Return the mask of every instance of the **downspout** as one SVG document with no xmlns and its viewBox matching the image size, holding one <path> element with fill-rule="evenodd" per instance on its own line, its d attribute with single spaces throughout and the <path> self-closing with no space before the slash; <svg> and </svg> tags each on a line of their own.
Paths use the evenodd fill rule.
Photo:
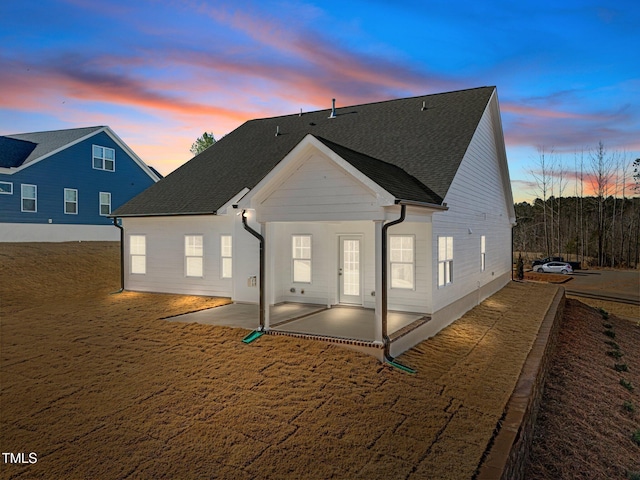
<svg viewBox="0 0 640 480">
<path fill-rule="evenodd" d="M 260 326 L 259 331 L 263 333 L 265 329 L 264 322 L 265 317 L 264 290 L 264 274 L 265 266 L 264 243 L 264 237 L 259 233 L 250 227 L 247 223 L 245 215 L 246 210 L 242 210 L 242 221 L 244 229 L 250 233 L 259 240 L 259 280 L 260 288 L 259 292 L 260 316 Z"/>
<path fill-rule="evenodd" d="M 117 291 L 111 294 L 116 294 L 124 292 L 124 272 L 125 268 L 124 263 L 124 228 L 117 223 L 117 217 L 114 217 L 113 220 L 114 226 L 120 230 L 120 280 L 121 288 Z"/>
<path fill-rule="evenodd" d="M 405 220 L 406 210 L 406 205 L 401 204 L 401 210 L 400 217 L 396 220 L 384 224 L 382 228 L 382 290 L 381 294 L 382 312 L 382 333 L 384 348 L 384 358 L 391 363 L 393 360 L 389 353 L 390 347 L 390 339 L 388 335 L 387 308 L 387 231 L 389 227 L 401 223 Z"/>
</svg>

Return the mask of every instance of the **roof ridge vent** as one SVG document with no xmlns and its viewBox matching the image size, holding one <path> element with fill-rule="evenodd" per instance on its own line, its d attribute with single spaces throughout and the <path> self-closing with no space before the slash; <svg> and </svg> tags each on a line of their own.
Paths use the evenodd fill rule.
<svg viewBox="0 0 640 480">
<path fill-rule="evenodd" d="M 330 116 L 327 118 L 336 118 L 335 99 L 334 97 L 332 100 L 332 108 Z"/>
</svg>

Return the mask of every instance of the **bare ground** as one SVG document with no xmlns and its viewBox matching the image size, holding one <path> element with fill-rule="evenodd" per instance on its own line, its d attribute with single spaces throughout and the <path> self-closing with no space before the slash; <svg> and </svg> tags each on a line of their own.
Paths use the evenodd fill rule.
<svg viewBox="0 0 640 480">
<path fill-rule="evenodd" d="M 633 432 L 640 431 L 640 324 L 613 316 L 605 320 L 601 314 L 593 308 L 573 299 L 568 299 L 557 348 L 547 380 L 534 435 L 535 437 L 525 478 L 562 480 L 567 479 L 615 479 L 640 478 L 640 446 L 631 441 Z M 633 392 L 621 385 L 621 379 L 633 385 Z"/>
<path fill-rule="evenodd" d="M 523 363 L 557 287 L 552 285 L 513 283 L 437 335 L 403 355 L 399 360 L 419 371 L 412 376 L 379 364 L 375 359 L 325 343 L 278 336 L 265 336 L 248 346 L 240 341 L 246 332 L 228 328 L 170 322 L 159 319 L 224 303 L 224 299 L 136 293 L 109 294 L 118 288 L 118 246 L 114 244 L 0 244 L 0 266 L 4 274 L 0 286 L 0 449 L 4 452 L 35 452 L 38 463 L 23 465 L 0 463 L 0 479 L 50 478 L 264 478 L 471 479 L 514 386 Z"/>
</svg>

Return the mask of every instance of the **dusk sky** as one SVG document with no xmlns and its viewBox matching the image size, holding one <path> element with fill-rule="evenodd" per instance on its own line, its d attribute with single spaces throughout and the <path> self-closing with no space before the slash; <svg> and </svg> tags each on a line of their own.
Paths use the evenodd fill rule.
<svg viewBox="0 0 640 480">
<path fill-rule="evenodd" d="M 166 175 L 191 158 L 189 147 L 204 131 L 212 131 L 217 139 L 250 119 L 330 108 L 332 98 L 341 106 L 490 85 L 497 85 L 515 201 L 535 198 L 530 171 L 538 166 L 538 146 L 553 151 L 573 171 L 575 157 L 584 151 L 585 161 L 599 141 L 629 165 L 640 153 L 640 4 L 635 0 L 505 1 L 422 0 L 314 1 L 96 0 L 1 0 L 0 5 L 0 135 L 108 124 L 143 160 Z M 573 195 L 573 186 L 564 195 Z"/>
</svg>

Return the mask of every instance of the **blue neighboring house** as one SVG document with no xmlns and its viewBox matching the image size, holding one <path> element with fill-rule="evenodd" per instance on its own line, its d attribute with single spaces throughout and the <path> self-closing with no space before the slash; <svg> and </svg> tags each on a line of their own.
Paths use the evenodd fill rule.
<svg viewBox="0 0 640 480">
<path fill-rule="evenodd" d="M 161 175 L 145 163 L 107 126 L 91 127 L 0 136 L 0 241 L 62 241 L 85 240 L 119 240 L 119 232 L 109 215 L 114 210 L 159 180 Z"/>
</svg>

